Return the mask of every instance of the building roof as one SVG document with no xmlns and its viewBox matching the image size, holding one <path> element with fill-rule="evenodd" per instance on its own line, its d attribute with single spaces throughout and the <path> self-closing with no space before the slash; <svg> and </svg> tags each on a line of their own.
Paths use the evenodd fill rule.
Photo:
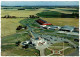
<svg viewBox="0 0 80 57">
<path fill-rule="evenodd" d="M 61 29 L 68 30 L 73 30 L 75 28 L 72 26 L 66 26 L 68 25 L 61 27 Z"/>
<path fill-rule="evenodd" d="M 51 24 L 44 20 L 40 19 L 36 20 L 39 24 L 44 25 L 51 25 Z"/>
</svg>

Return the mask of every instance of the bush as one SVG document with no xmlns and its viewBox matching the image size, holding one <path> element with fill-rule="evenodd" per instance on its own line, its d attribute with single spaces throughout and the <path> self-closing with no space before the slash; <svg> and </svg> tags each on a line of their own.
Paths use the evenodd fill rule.
<svg viewBox="0 0 80 57">
<path fill-rule="evenodd" d="M 16 46 L 19 46 L 21 42 L 22 41 L 17 41 L 16 44 Z"/>
<path fill-rule="evenodd" d="M 18 26 L 16 30 L 18 30 L 22 29 L 22 26 Z"/>
<path fill-rule="evenodd" d="M 29 45 L 27 44 L 24 46 L 21 47 L 25 49 L 29 47 Z"/>
</svg>

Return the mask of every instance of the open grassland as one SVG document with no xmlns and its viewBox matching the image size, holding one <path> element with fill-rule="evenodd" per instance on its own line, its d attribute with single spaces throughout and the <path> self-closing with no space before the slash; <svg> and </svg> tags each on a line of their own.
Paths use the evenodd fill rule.
<svg viewBox="0 0 80 57">
<path fill-rule="evenodd" d="M 38 13 L 43 11 L 44 9 L 33 10 L 27 9 L 29 10 L 1 10 L 2 14 L 1 12 L 1 17 L 5 16 L 6 15 L 14 16 L 19 17 L 29 17 L 29 15 L 36 15 Z"/>
<path fill-rule="evenodd" d="M 56 11 L 62 13 L 68 14 L 72 14 L 74 12 L 69 12 L 58 9 L 50 9 L 50 11 Z"/>
<path fill-rule="evenodd" d="M 59 9 L 70 10 L 78 10 L 75 8 L 57 8 L 55 9 Z"/>
<path fill-rule="evenodd" d="M 50 23 L 54 25 L 63 26 L 67 25 L 72 26 L 79 27 L 79 19 L 75 18 L 43 18 L 41 19 L 45 20 Z"/>
<path fill-rule="evenodd" d="M 68 14 L 72 14 L 74 9 L 74 13 L 76 9 L 77 10 L 76 8 L 56 8 L 54 9 L 49 9 L 52 11 L 56 11 L 62 13 Z M 73 11 L 68 11 L 71 10 Z M 79 13 L 78 11 L 77 13 Z"/>
<path fill-rule="evenodd" d="M 71 13 L 70 14 L 73 12 L 62 11 L 64 10 L 58 10 L 61 9 L 67 9 L 65 8 L 59 8 L 51 9 L 39 8 L 41 9 L 31 10 L 33 9 L 19 10 L 15 9 L 17 10 L 13 9 L 10 10 L 8 8 L 7 10 L 1 9 L 1 17 L 2 17 L 8 14 L 11 16 L 22 17 L 29 17 L 29 15 L 36 15 L 36 14 L 41 12 L 45 10 L 55 11 L 63 13 L 69 13 L 67 14 Z M 23 19 L 22 18 L 18 18 L 14 19 L 15 18 L 11 19 L 13 18 L 9 19 L 2 18 L 1 21 L 1 27 L 2 31 L 1 29 L 2 32 L 1 33 L 2 37 L 8 35 L 12 34 L 16 32 L 15 30 L 18 25 L 20 25 L 19 21 Z M 65 25 L 69 25 L 78 27 L 79 25 L 79 19 L 73 18 L 41 18 L 53 24 L 54 25 L 64 26 Z M 72 8 L 68 8 L 69 11 L 69 9 L 72 10 Z M 74 8 L 74 10 L 75 10 L 75 9 Z"/>
<path fill-rule="evenodd" d="M 39 50 L 38 50 L 34 48 L 32 48 L 22 49 L 21 44 L 20 46 L 16 46 L 15 44 L 17 41 L 21 41 L 22 42 L 26 40 L 30 40 L 30 35 L 29 37 L 28 33 L 21 33 L 19 34 L 15 34 L 3 37 L 1 40 L 1 49 L 2 47 L 1 52 L 2 52 L 1 55 L 4 56 L 33 56 L 31 55 L 35 56 L 39 56 Z"/>
<path fill-rule="evenodd" d="M 12 19 L 8 18 L 10 19 L 2 18 L 1 21 L 1 37 L 5 36 L 16 33 L 16 29 L 18 25 L 19 26 L 20 25 L 19 21 L 23 19 L 21 18 L 10 18 Z"/>
<path fill-rule="evenodd" d="M 29 15 L 36 15 L 36 14 L 41 12 L 45 10 L 56 11 L 62 13 L 68 14 L 72 14 L 74 12 L 68 11 L 63 11 L 67 9 L 64 8 L 64 10 L 62 10 L 59 8 L 60 9 L 54 8 L 56 9 L 49 9 L 41 8 L 39 9 L 34 10 L 36 9 L 33 10 L 33 9 L 20 10 L 14 9 L 1 9 L 1 17 L 6 16 L 4 15 L 9 15 L 19 17 L 29 17 Z M 68 10 L 70 9 L 71 10 L 69 7 Z M 75 10 L 75 9 L 74 8 L 74 10 Z"/>
<path fill-rule="evenodd" d="M 64 50 L 64 55 L 67 55 L 75 51 L 77 49 L 71 48 L 67 48 L 69 49 Z"/>
<path fill-rule="evenodd" d="M 45 51 L 45 55 L 47 55 L 51 54 L 51 50 L 50 50 L 46 48 Z"/>
<path fill-rule="evenodd" d="M 2 51 L 1 55 L 4 56 L 33 56 L 31 55 L 35 56 L 39 56 L 39 50 L 31 48 L 26 49 L 26 50 L 19 47 L 17 47 L 14 45 L 3 45 L 2 47 Z"/>
</svg>

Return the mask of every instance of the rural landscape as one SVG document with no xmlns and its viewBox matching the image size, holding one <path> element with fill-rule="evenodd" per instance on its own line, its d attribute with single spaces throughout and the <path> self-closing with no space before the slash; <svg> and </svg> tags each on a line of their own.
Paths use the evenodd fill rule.
<svg viewBox="0 0 80 57">
<path fill-rule="evenodd" d="M 47 6 L 49 5 L 45 6 L 7 6 L 2 5 L 1 8 L 1 55 L 4 56 L 79 56 L 79 5 L 75 6 Z"/>
</svg>

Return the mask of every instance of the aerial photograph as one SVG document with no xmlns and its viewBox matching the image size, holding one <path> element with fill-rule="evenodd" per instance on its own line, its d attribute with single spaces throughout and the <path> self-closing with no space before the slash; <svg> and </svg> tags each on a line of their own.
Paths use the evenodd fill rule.
<svg viewBox="0 0 80 57">
<path fill-rule="evenodd" d="M 1 56 L 79 56 L 79 1 L 1 1 Z"/>
</svg>

